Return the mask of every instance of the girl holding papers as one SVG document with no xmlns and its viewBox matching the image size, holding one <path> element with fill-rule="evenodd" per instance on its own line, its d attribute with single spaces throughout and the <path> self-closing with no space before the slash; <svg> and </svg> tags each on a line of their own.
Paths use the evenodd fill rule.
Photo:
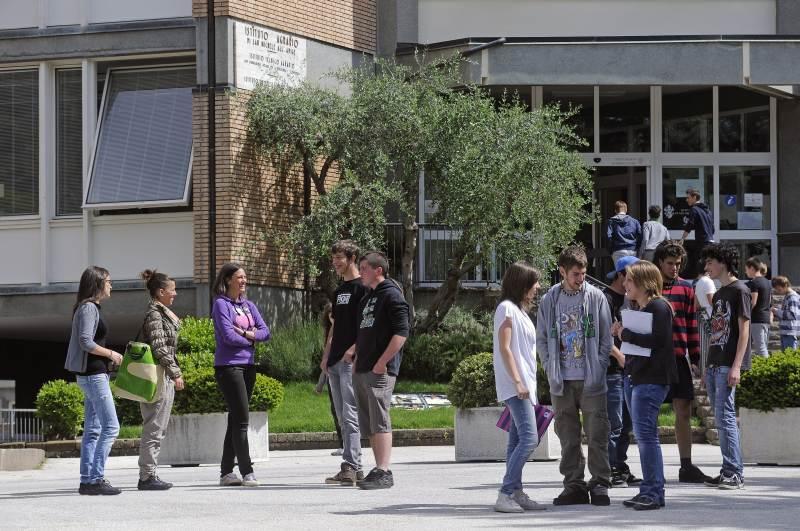
<svg viewBox="0 0 800 531">
<path fill-rule="evenodd" d="M 650 262 L 640 261 L 626 268 L 624 285 L 628 299 L 636 303 L 641 311 L 623 315 L 623 323 L 615 322 L 611 332 L 623 341 L 622 352 L 626 355 L 624 388 L 626 401 L 632 418 L 634 434 L 638 443 L 643 478 L 638 496 L 624 502 L 625 506 L 640 510 L 653 510 L 664 506 L 664 482 L 663 459 L 659 441 L 657 421 L 660 408 L 672 383 L 677 381 L 678 375 L 672 344 L 673 311 L 671 306 L 662 296 L 662 279 L 659 269 Z M 626 353 L 626 343 L 632 345 Z"/>
</svg>

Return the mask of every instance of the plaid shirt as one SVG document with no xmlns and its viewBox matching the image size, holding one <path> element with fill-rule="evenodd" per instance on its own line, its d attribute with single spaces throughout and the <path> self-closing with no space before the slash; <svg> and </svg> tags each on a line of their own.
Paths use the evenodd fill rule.
<svg viewBox="0 0 800 531">
<path fill-rule="evenodd" d="M 796 291 L 791 291 L 785 295 L 779 312 L 777 316 L 779 320 L 780 335 L 796 337 L 800 336 L 800 296 Z"/>
<path fill-rule="evenodd" d="M 697 365 L 700 361 L 700 339 L 696 314 L 695 292 L 691 282 L 678 278 L 671 282 L 665 282 L 663 288 L 663 295 L 671 304 L 674 310 L 673 327 L 673 342 L 674 352 L 677 357 L 684 357 L 688 351 L 691 363 Z"/>
</svg>

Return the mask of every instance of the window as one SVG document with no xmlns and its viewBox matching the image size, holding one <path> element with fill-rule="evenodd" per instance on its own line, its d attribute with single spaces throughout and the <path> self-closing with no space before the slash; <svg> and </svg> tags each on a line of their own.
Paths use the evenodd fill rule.
<svg viewBox="0 0 800 531">
<path fill-rule="evenodd" d="M 770 130 L 769 97 L 747 90 L 735 87 L 719 87 L 719 152 L 768 152 L 770 148 Z"/>
<path fill-rule="evenodd" d="M 720 191 L 720 230 L 769 230 L 771 222 L 770 172 L 769 167 L 755 167 L 721 166 L 720 171 L 719 183 Z"/>
<path fill-rule="evenodd" d="M 56 216 L 80 215 L 83 188 L 82 179 L 83 144 L 82 137 L 82 84 L 81 70 L 77 69 L 56 71 Z"/>
<path fill-rule="evenodd" d="M 662 90 L 663 148 L 663 152 L 712 152 L 713 131 L 712 124 L 713 92 L 711 87 L 665 87 Z"/>
<path fill-rule="evenodd" d="M 701 166 L 699 167 L 671 167 L 663 168 L 662 189 L 663 204 L 662 209 L 664 225 L 671 230 L 682 230 L 688 219 L 689 208 L 686 198 L 686 189 L 691 188 L 699 190 L 701 194 L 701 199 L 713 212 L 714 208 L 713 173 L 713 166 Z"/>
<path fill-rule="evenodd" d="M 739 279 L 745 279 L 745 261 L 749 258 L 753 257 L 757 258 L 767 265 L 768 271 L 766 276 L 770 279 L 774 273 L 772 270 L 772 245 L 768 238 L 763 240 L 723 240 L 722 242 L 733 246 L 739 251 Z"/>
<path fill-rule="evenodd" d="M 34 215 L 38 214 L 39 174 L 39 163 L 38 159 L 39 143 L 38 70 L 26 70 L 23 71 L 0 72 L 0 216 Z"/>
<path fill-rule="evenodd" d="M 196 84 L 195 67 L 182 67 L 139 70 L 121 70 L 109 72 L 104 96 L 99 133 L 85 206 L 96 208 L 154 207 L 187 204 L 192 145 L 192 89 Z"/>
<path fill-rule="evenodd" d="M 548 86 L 543 88 L 543 104 L 557 104 L 561 110 L 566 111 L 572 109 L 578 112 L 568 121 L 575 129 L 576 134 L 588 143 L 584 146 L 580 146 L 579 151 L 584 152 L 591 152 L 595 149 L 593 145 L 594 117 L 594 87 L 572 86 Z"/>
<path fill-rule="evenodd" d="M 639 87 L 611 86 L 609 87 L 600 87 L 599 105 L 600 121 L 600 147 L 598 151 L 605 152 L 650 152 L 650 87 Z"/>
</svg>

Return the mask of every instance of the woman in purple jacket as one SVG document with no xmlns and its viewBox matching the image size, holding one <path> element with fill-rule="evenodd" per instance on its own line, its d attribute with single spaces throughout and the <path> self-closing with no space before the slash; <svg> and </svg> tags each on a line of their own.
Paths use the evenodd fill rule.
<svg viewBox="0 0 800 531">
<path fill-rule="evenodd" d="M 213 288 L 216 298 L 211 313 L 214 326 L 216 343 L 215 356 L 215 378 L 228 407 L 228 422 L 221 461 L 220 486 L 258 486 L 250 457 L 248 439 L 249 413 L 249 402 L 255 385 L 256 373 L 254 362 L 255 342 L 266 341 L 270 338 L 270 333 L 256 306 L 245 298 L 247 280 L 246 273 L 240 265 L 228 262 L 219 271 Z M 233 472 L 235 458 L 242 478 Z"/>
</svg>

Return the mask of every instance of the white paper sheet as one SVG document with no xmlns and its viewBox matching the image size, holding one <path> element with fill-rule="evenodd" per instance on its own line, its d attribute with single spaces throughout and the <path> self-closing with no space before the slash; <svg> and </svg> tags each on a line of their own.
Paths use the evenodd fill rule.
<svg viewBox="0 0 800 531">
<path fill-rule="evenodd" d="M 652 334 L 652 322 L 653 314 L 645 312 L 630 310 L 622 310 L 621 314 L 623 327 L 633 332 L 645 334 Z M 623 354 L 630 355 L 647 357 L 651 357 L 651 349 L 642 347 L 623 341 L 620 349 Z"/>
</svg>

